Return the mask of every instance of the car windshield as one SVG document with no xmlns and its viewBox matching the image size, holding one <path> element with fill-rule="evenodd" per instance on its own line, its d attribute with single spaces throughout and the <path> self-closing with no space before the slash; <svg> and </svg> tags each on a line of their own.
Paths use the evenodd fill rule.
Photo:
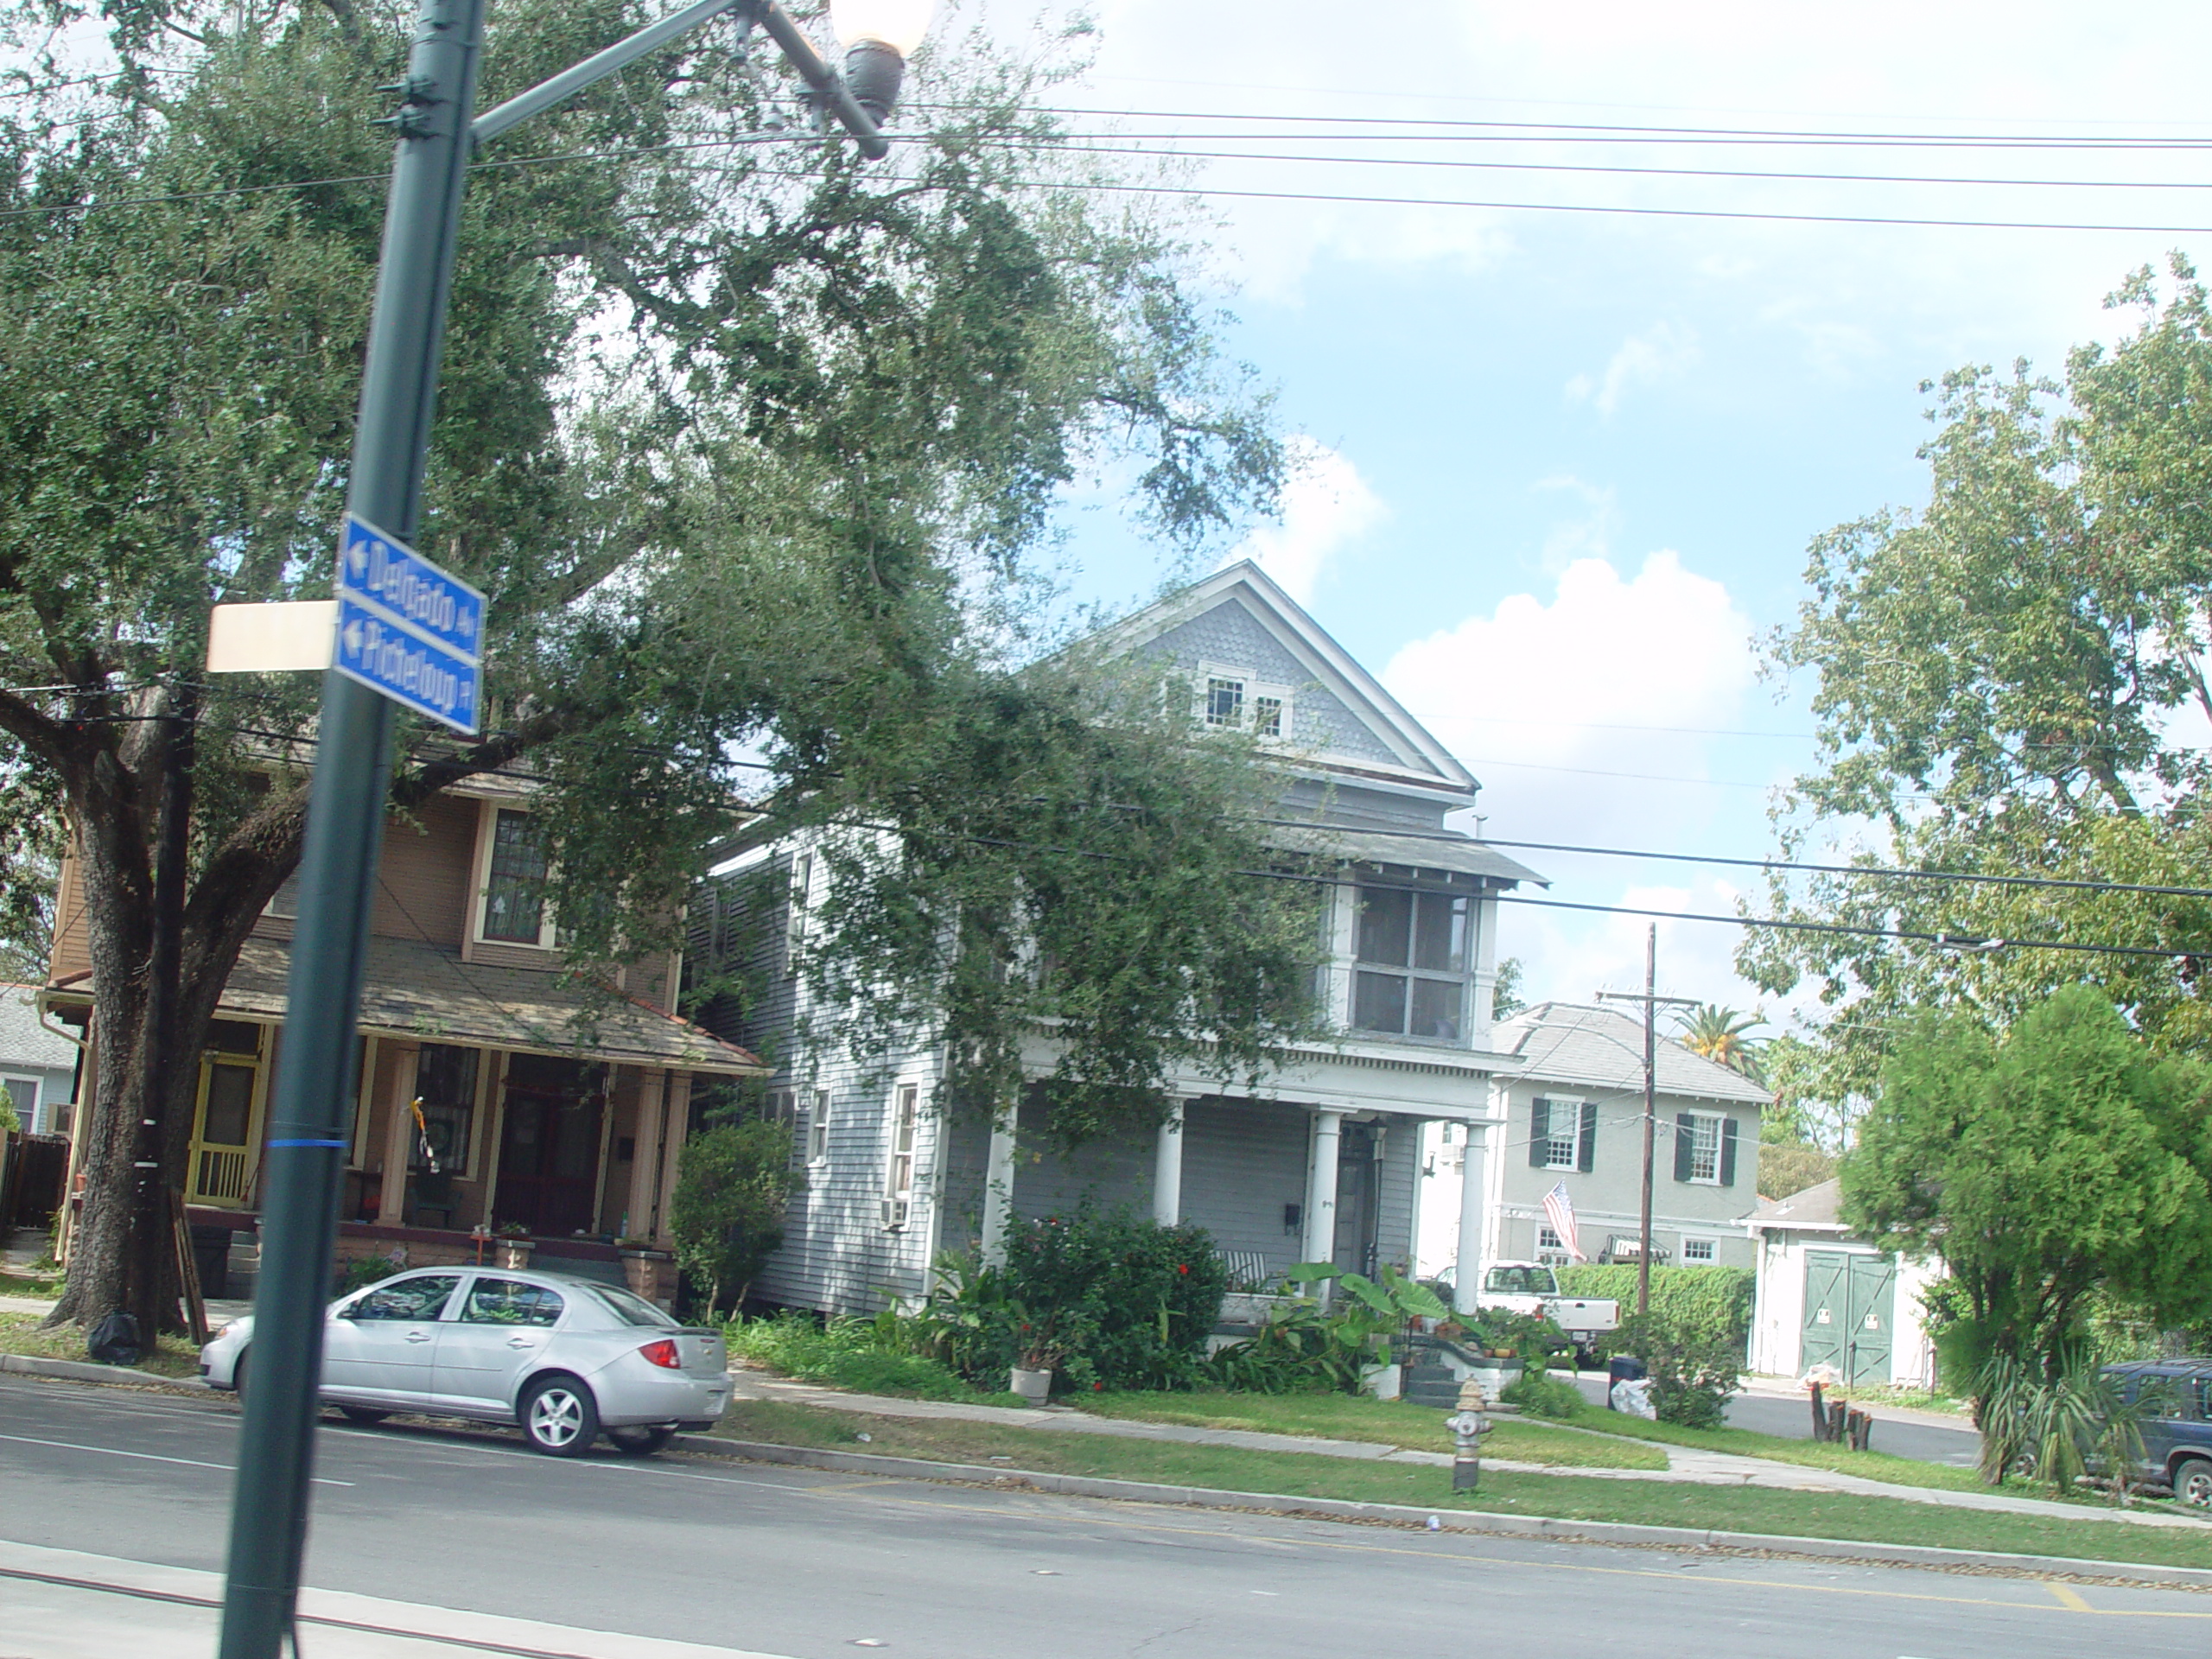
<svg viewBox="0 0 2212 1659">
<path fill-rule="evenodd" d="M 1501 1266 L 1491 1269 L 1484 1281 L 1485 1292 L 1506 1294 L 1548 1296 L 1558 1294 L 1556 1282 L 1549 1268 L 1539 1266 Z"/>
<path fill-rule="evenodd" d="M 657 1328 L 680 1328 L 677 1321 L 652 1303 L 627 1290 L 607 1286 L 594 1286 L 590 1293 L 619 1319 L 629 1325 Z"/>
</svg>

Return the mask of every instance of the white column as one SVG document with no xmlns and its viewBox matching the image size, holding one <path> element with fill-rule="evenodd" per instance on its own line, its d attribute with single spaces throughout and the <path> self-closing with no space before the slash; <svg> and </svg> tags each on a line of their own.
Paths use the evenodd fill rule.
<svg viewBox="0 0 2212 1659">
<path fill-rule="evenodd" d="M 1185 1119 L 1185 1104 L 1179 1099 L 1158 1127 L 1156 1136 L 1154 1202 L 1154 1219 L 1158 1225 L 1168 1228 L 1180 1221 L 1180 1198 Z"/>
<path fill-rule="evenodd" d="M 379 1051 L 391 1056 L 391 1075 L 387 1097 L 388 1109 L 378 1221 L 381 1226 L 406 1225 L 406 1192 L 410 1154 L 416 1133 L 412 1110 L 419 1046 L 386 1042 L 379 1045 Z"/>
<path fill-rule="evenodd" d="M 987 1266 L 1002 1266 L 1005 1261 L 1007 1239 L 1012 1224 L 1019 1099 L 1007 1101 L 1001 1116 L 993 1122 L 988 1154 L 981 1230 L 981 1257 Z"/>
<path fill-rule="evenodd" d="M 1453 1300 L 1457 1312 L 1471 1313 L 1478 1309 L 1484 1250 L 1484 1226 L 1487 1217 L 1487 1145 L 1491 1130 L 1487 1124 L 1468 1123 L 1465 1132 Z"/>
<path fill-rule="evenodd" d="M 1303 1260 L 1310 1263 L 1332 1260 L 1335 1245 L 1341 1122 L 1344 1112 L 1333 1109 L 1319 1109 L 1313 1116 L 1312 1147 L 1302 1242 Z"/>
</svg>

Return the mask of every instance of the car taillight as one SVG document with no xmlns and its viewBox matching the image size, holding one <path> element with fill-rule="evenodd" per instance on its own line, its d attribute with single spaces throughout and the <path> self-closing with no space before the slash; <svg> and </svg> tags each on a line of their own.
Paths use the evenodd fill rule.
<svg viewBox="0 0 2212 1659">
<path fill-rule="evenodd" d="M 677 1342 L 672 1339 L 663 1338 L 644 1345 L 639 1351 L 652 1364 L 668 1369 L 680 1369 L 682 1363 Z"/>
</svg>

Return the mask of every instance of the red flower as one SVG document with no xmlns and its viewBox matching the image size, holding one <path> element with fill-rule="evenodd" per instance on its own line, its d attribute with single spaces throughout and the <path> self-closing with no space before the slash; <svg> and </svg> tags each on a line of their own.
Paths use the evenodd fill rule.
<svg viewBox="0 0 2212 1659">
<path fill-rule="evenodd" d="M 1189 1269 L 1187 1264 L 1178 1263 L 1177 1268 L 1179 1274 L 1187 1275 Z"/>
<path fill-rule="evenodd" d="M 1093 1387 L 1094 1391 L 1103 1391 L 1103 1382 L 1095 1382 Z"/>
</svg>

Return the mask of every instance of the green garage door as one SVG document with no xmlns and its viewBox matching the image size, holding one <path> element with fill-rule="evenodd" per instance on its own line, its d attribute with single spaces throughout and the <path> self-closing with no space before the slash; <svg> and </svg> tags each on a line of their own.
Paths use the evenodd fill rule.
<svg viewBox="0 0 2212 1659">
<path fill-rule="evenodd" d="M 1895 1268 L 1893 1257 L 1840 1251 L 1807 1250 L 1804 1258 L 1805 1288 L 1800 1370 L 1820 1365 L 1831 1366 L 1850 1382 L 1888 1382 L 1891 1378 Z"/>
</svg>

